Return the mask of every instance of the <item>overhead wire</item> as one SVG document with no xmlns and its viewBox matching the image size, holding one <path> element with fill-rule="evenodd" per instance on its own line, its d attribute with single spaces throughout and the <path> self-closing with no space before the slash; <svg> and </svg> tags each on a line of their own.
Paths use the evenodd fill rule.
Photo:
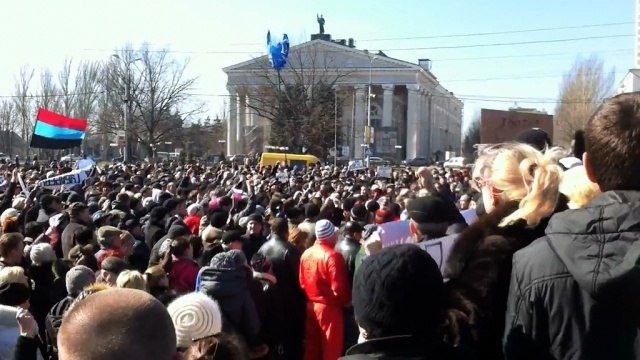
<svg viewBox="0 0 640 360">
<path fill-rule="evenodd" d="M 623 22 L 618 22 L 565 26 L 539 28 L 519 29 L 487 32 L 464 33 L 417 36 L 394 37 L 390 38 L 372 38 L 356 39 L 357 42 L 395 41 L 402 40 L 410 40 L 433 39 L 446 38 L 469 37 L 491 36 L 498 35 L 503 35 L 550 31 L 579 29 L 592 28 L 607 27 L 625 25 L 634 24 L 634 22 L 625 21 Z M 230 43 L 229 46 L 251 46 L 262 45 L 262 43 Z"/>
<path fill-rule="evenodd" d="M 434 94 L 429 95 L 436 98 L 442 98 L 462 100 L 475 101 L 502 102 L 542 103 L 599 103 L 599 101 L 595 101 L 588 99 L 579 99 L 567 101 L 557 100 L 550 98 L 526 97 L 500 96 L 469 94 L 463 94 L 453 95 L 443 94 L 441 95 Z M 57 97 L 100 94 L 113 93 L 117 93 L 117 91 L 98 91 L 94 92 L 75 93 L 63 94 L 35 95 L 0 95 L 0 98 L 34 98 Z M 199 93 L 186 93 L 184 94 L 190 96 L 213 97 L 230 97 L 233 95 L 227 94 Z M 275 98 L 274 95 L 265 95 L 252 96 L 254 97 L 271 98 Z"/>
<path fill-rule="evenodd" d="M 604 39 L 628 37 L 633 37 L 633 34 L 614 34 L 608 35 L 590 36 L 569 38 L 538 40 L 507 42 L 486 43 L 459 45 L 449 45 L 422 47 L 413 47 L 391 48 L 374 50 L 374 49 L 368 51 L 372 53 L 376 51 L 386 52 L 393 51 L 439 50 L 490 47 L 495 47 L 538 44 L 551 43 L 557 43 L 578 41 Z M 232 54 L 251 54 L 265 56 L 265 50 L 245 51 L 220 51 L 216 50 L 210 51 L 193 51 L 162 49 L 146 49 L 145 51 L 152 53 L 160 52 L 164 52 L 182 54 L 200 54 L 209 55 Z M 327 50 L 323 52 L 336 53 L 340 53 L 354 51 L 350 48 L 346 47 L 343 49 Z M 99 51 L 110 52 L 114 49 L 83 48 L 82 51 Z M 296 50 L 302 52 L 313 52 L 316 50 L 308 50 L 304 51 Z"/>
<path fill-rule="evenodd" d="M 387 41 L 408 40 L 431 39 L 445 38 L 466 37 L 500 35 L 524 33 L 550 31 L 561 30 L 578 29 L 598 27 L 603 27 L 635 24 L 632 22 L 616 22 L 612 23 L 588 24 L 582 25 L 557 27 L 537 28 L 528 29 L 512 30 L 489 32 L 465 33 L 461 34 L 435 35 L 423 36 L 401 37 L 389 38 L 359 39 L 358 42 Z"/>
</svg>

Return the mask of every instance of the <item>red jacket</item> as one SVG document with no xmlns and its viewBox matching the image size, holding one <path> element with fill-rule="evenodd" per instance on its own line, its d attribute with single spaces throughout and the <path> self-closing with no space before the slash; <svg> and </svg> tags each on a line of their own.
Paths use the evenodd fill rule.
<svg viewBox="0 0 640 360">
<path fill-rule="evenodd" d="M 316 241 L 314 245 L 303 253 L 300 262 L 300 275 L 299 273 L 300 284 L 308 299 L 312 302 L 341 307 L 347 306 L 350 302 L 350 293 L 348 277 L 348 272 L 343 258 L 341 254 L 334 250 L 334 245 L 321 241 Z"/>
<path fill-rule="evenodd" d="M 184 258 L 178 258 L 174 257 L 171 271 L 168 275 L 170 287 L 180 293 L 184 293 L 193 292 L 195 289 L 196 279 L 199 271 L 199 267 L 193 260 Z"/>
<path fill-rule="evenodd" d="M 201 217 L 197 215 L 189 215 L 191 216 L 187 216 L 184 220 L 184 222 L 192 235 L 198 235 L 199 233 L 199 229 Z"/>
</svg>

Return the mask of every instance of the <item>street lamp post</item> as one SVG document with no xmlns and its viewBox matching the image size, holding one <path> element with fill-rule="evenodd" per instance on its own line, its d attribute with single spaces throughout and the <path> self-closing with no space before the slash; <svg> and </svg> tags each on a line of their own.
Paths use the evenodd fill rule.
<svg viewBox="0 0 640 360">
<path fill-rule="evenodd" d="M 370 160 L 370 155 L 371 133 L 371 115 L 372 81 L 372 65 L 374 60 L 378 58 L 377 56 L 370 57 L 369 78 L 368 88 L 367 111 L 367 131 L 365 131 L 365 142 L 367 146 L 365 148 L 367 152 L 366 157 L 366 164 L 368 168 Z M 368 137 L 367 135 L 368 130 Z"/>
<path fill-rule="evenodd" d="M 123 59 L 117 54 L 114 54 L 111 56 L 121 61 L 125 64 L 125 97 L 124 101 L 125 103 L 125 117 L 124 121 L 125 141 L 123 160 L 124 163 L 128 163 L 131 158 L 131 143 L 129 134 L 132 120 L 132 112 L 131 89 L 131 75 L 130 68 L 131 64 L 137 61 L 143 59 L 139 58 L 133 59 L 128 61 Z"/>
</svg>

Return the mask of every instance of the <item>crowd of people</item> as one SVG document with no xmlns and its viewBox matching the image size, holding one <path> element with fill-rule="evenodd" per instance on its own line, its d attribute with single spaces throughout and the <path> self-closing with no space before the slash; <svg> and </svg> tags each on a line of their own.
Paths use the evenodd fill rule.
<svg viewBox="0 0 640 360">
<path fill-rule="evenodd" d="M 41 180 L 74 171 L 73 164 L 63 162 L 1 163 L 0 230 L 0 359 L 367 359 L 639 359 L 640 225 L 640 93 L 609 98 L 589 120 L 583 142 L 578 140 L 571 151 L 552 147 L 548 135 L 537 128 L 524 132 L 513 142 L 480 148 L 474 167 L 461 169 L 395 167 L 389 178 L 379 177 L 374 168 L 356 171 L 330 165 L 301 168 L 229 162 L 207 165 L 195 161 L 99 165 L 87 170 L 87 180 L 72 186 L 46 187 Z"/>
</svg>

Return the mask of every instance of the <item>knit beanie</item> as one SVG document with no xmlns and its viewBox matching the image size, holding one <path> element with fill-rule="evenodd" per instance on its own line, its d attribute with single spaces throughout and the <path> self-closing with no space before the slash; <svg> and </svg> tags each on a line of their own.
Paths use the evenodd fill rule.
<svg viewBox="0 0 640 360">
<path fill-rule="evenodd" d="M 364 260 L 354 277 L 352 301 L 357 322 L 368 333 L 368 339 L 400 335 L 424 335 L 429 336 L 435 333 L 444 311 L 444 288 L 443 279 L 437 264 L 427 252 L 412 244 L 404 244 L 386 248 Z"/>
<path fill-rule="evenodd" d="M 211 259 L 210 264 L 211 267 L 218 271 L 235 271 L 240 269 L 244 267 L 247 263 L 246 257 L 242 251 L 233 249 L 235 250 L 231 250 L 217 254 Z"/>
<path fill-rule="evenodd" d="M 315 229 L 315 234 L 317 239 L 320 240 L 324 240 L 330 238 L 335 232 L 336 231 L 334 226 L 330 221 L 323 219 L 316 222 Z"/>
<path fill-rule="evenodd" d="M 191 345 L 192 341 L 218 334 L 222 331 L 222 321 L 220 309 L 216 301 L 204 294 L 195 292 L 184 295 L 171 302 L 167 309 L 174 325 L 178 348 L 187 348 Z"/>
<path fill-rule="evenodd" d="M 56 260 L 56 256 L 54 252 L 53 248 L 50 244 L 46 243 L 39 243 L 32 246 L 30 250 L 30 256 L 31 262 L 35 265 L 41 265 L 45 263 L 51 263 Z"/>
<path fill-rule="evenodd" d="M 68 271 L 65 278 L 66 287 L 68 295 L 72 297 L 76 297 L 83 289 L 89 285 L 94 283 L 96 279 L 94 273 L 91 269 L 83 265 L 75 266 Z"/>
</svg>

